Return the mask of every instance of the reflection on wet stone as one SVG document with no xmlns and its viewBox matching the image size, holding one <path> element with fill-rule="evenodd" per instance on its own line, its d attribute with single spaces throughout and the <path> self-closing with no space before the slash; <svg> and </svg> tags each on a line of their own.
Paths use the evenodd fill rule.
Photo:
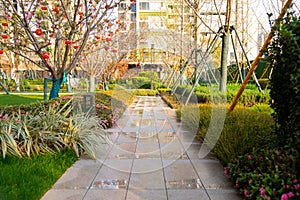
<svg viewBox="0 0 300 200">
<path fill-rule="evenodd" d="M 128 180 L 122 179 L 116 179 L 114 180 L 103 180 L 94 182 L 91 188 L 100 189 L 126 189 L 128 184 Z"/>
<path fill-rule="evenodd" d="M 167 185 L 168 189 L 203 189 L 202 185 L 201 184 L 200 179 L 189 179 L 187 180 L 179 180 L 167 181 Z"/>
</svg>

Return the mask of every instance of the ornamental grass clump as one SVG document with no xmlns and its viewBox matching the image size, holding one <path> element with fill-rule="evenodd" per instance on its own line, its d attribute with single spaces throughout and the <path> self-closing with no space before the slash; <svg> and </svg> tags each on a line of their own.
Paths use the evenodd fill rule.
<svg viewBox="0 0 300 200">
<path fill-rule="evenodd" d="M 101 126 L 100 126 L 96 117 L 92 117 L 87 114 L 73 112 L 73 98 L 63 98 L 63 102 L 59 99 L 50 101 L 52 103 L 43 103 L 31 105 L 31 111 L 24 112 L 20 106 L 17 111 L 17 107 L 10 107 L 10 110 L 2 109 L 0 117 L 0 152 L 4 158 L 8 155 L 21 157 L 26 156 L 31 157 L 32 155 L 57 152 L 67 148 L 72 149 L 78 157 L 85 151 L 90 157 L 95 159 L 95 152 L 100 143 L 106 142 L 106 135 Z"/>
<path fill-rule="evenodd" d="M 213 150 L 216 155 L 224 165 L 225 165 L 238 156 L 250 151 L 255 147 L 262 147 L 272 142 L 274 135 L 270 132 L 272 131 L 274 122 L 271 116 L 267 113 L 254 111 L 247 108 L 240 107 L 230 113 L 227 113 L 225 117 L 225 121 L 219 138 Z M 217 105 L 202 104 L 198 105 L 184 106 L 177 113 L 178 116 L 187 127 L 197 127 L 197 137 L 202 141 L 203 141 L 210 127 L 216 125 L 212 122 L 218 122 L 220 117 L 217 112 L 221 113 L 225 108 Z M 199 109 L 199 115 L 191 114 L 196 109 Z M 212 117 L 212 108 L 216 114 Z M 183 115 L 183 113 L 187 113 L 183 118 L 179 115 Z"/>
</svg>

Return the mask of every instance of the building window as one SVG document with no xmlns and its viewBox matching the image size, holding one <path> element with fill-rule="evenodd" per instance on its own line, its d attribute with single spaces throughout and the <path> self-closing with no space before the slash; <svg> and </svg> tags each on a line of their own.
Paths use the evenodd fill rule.
<svg viewBox="0 0 300 200">
<path fill-rule="evenodd" d="M 140 10 L 149 10 L 150 9 L 149 4 L 149 2 L 140 2 Z"/>
</svg>

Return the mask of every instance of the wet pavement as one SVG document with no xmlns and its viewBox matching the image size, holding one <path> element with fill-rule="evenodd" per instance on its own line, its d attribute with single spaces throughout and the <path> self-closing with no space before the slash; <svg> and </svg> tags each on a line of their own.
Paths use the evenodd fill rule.
<svg viewBox="0 0 300 200">
<path fill-rule="evenodd" d="M 42 200 L 140 200 L 206 200 L 210 199 L 215 200 L 237 200 L 241 199 L 226 176 L 223 173 L 223 168 L 219 162 L 210 154 L 204 158 L 200 159 L 198 155 L 201 143 L 194 138 L 195 134 L 191 132 L 176 120 L 176 115 L 175 110 L 170 109 L 159 97 L 137 97 L 135 100 L 118 121 L 116 126 L 107 130 L 109 137 L 109 142 L 106 144 L 101 143 L 97 149 L 97 161 L 82 157 L 70 168 L 63 175 L 47 193 L 43 196 Z"/>
</svg>

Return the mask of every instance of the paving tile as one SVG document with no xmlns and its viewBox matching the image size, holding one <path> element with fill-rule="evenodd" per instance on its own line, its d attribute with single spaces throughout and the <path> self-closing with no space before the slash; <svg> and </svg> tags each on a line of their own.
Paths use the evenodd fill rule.
<svg viewBox="0 0 300 200">
<path fill-rule="evenodd" d="M 135 159 L 133 163 L 132 172 L 133 173 L 149 173 L 154 171 L 161 170 L 163 165 L 161 159 Z"/>
<path fill-rule="evenodd" d="M 103 164 L 107 167 L 118 171 L 123 172 L 129 173 L 131 170 L 132 165 L 133 161 L 133 160 L 129 158 L 127 159 L 116 159 L 112 158 L 114 159 L 106 159 Z M 102 167 L 100 170 L 100 174 L 101 172 Z"/>
<path fill-rule="evenodd" d="M 184 154 L 185 156 L 185 151 L 180 142 L 177 138 L 173 138 L 175 139 L 171 141 L 166 143 L 167 142 L 160 142 L 160 145 L 162 157 L 164 159 L 181 159 Z"/>
<path fill-rule="evenodd" d="M 133 160 L 131 159 L 119 159 L 121 160 L 115 159 L 108 159 L 103 162 L 103 166 L 100 169 L 95 179 L 99 180 L 100 179 L 110 179 L 108 180 L 117 179 L 128 178 L 131 171 L 132 164 Z"/>
<path fill-rule="evenodd" d="M 223 172 L 223 168 L 221 164 L 215 160 L 204 159 L 202 160 L 192 160 L 193 163 L 198 173 L 198 174 L 206 189 L 233 189 L 232 185 L 229 180 L 224 174 Z"/>
<path fill-rule="evenodd" d="M 210 200 L 205 190 L 201 189 L 202 190 L 183 189 L 179 189 L 181 190 L 167 190 L 168 196 L 168 200 Z"/>
<path fill-rule="evenodd" d="M 118 159 L 123 158 L 134 158 L 135 151 L 136 147 L 136 142 L 125 142 L 123 143 L 115 144 L 111 150 L 111 151 L 108 156 L 108 158 L 114 158 Z"/>
<path fill-rule="evenodd" d="M 67 170 L 58 181 L 54 184 L 52 188 L 55 189 L 84 189 L 88 188 L 92 181 L 102 164 L 103 163 L 91 160 L 79 160 L 74 163 L 72 167 Z"/>
<path fill-rule="evenodd" d="M 222 189 L 207 189 L 208 194 L 211 200 L 241 200 L 242 198 L 238 193 L 236 190 L 230 189 L 226 190 Z"/>
<path fill-rule="evenodd" d="M 118 144 L 128 142 L 136 142 L 137 140 L 137 133 L 135 132 L 131 133 L 129 132 L 125 132 L 123 133 L 119 133 L 119 136 L 116 142 L 114 143 Z"/>
<path fill-rule="evenodd" d="M 167 200 L 166 190 L 150 189 L 146 189 L 148 190 L 142 189 L 138 189 L 140 190 L 130 190 L 128 191 L 126 200 Z"/>
<path fill-rule="evenodd" d="M 172 187 L 172 181 L 183 181 L 184 183 L 184 180 L 197 180 L 198 178 L 198 176 L 189 160 L 176 160 L 176 161 L 172 163 L 168 166 L 164 167 L 165 178 L 167 183 L 167 187 L 170 188 Z M 165 161 L 163 161 L 164 163 L 165 165 Z M 202 185 L 199 186 L 202 187 Z"/>
<path fill-rule="evenodd" d="M 163 172 L 160 168 L 160 170 L 156 170 L 152 172 L 148 173 L 146 173 L 132 174 L 130 178 L 129 185 L 129 191 L 133 189 L 135 190 L 138 189 L 165 189 L 165 181 L 163 176 Z"/>
<path fill-rule="evenodd" d="M 140 132 L 138 133 L 138 137 L 139 141 L 146 142 L 156 142 L 157 144 L 158 140 L 158 133 L 156 131 L 152 131 L 150 132 Z"/>
<path fill-rule="evenodd" d="M 51 189 L 40 199 L 43 200 L 82 200 L 86 192 L 86 190 L 80 189 L 76 190 L 64 189 Z"/>
<path fill-rule="evenodd" d="M 158 135 L 158 139 L 160 143 L 162 143 L 166 144 L 173 141 L 173 140 L 177 139 L 176 134 L 177 133 L 170 131 L 172 132 L 160 132 L 156 135 Z"/>
<path fill-rule="evenodd" d="M 126 192 L 126 190 L 118 190 L 100 189 L 90 189 L 83 200 L 125 200 Z"/>
<path fill-rule="evenodd" d="M 160 150 L 158 142 L 147 142 L 139 140 L 137 144 L 136 152 L 137 154 L 141 153 L 145 154 L 149 153 L 160 154 Z"/>
</svg>

